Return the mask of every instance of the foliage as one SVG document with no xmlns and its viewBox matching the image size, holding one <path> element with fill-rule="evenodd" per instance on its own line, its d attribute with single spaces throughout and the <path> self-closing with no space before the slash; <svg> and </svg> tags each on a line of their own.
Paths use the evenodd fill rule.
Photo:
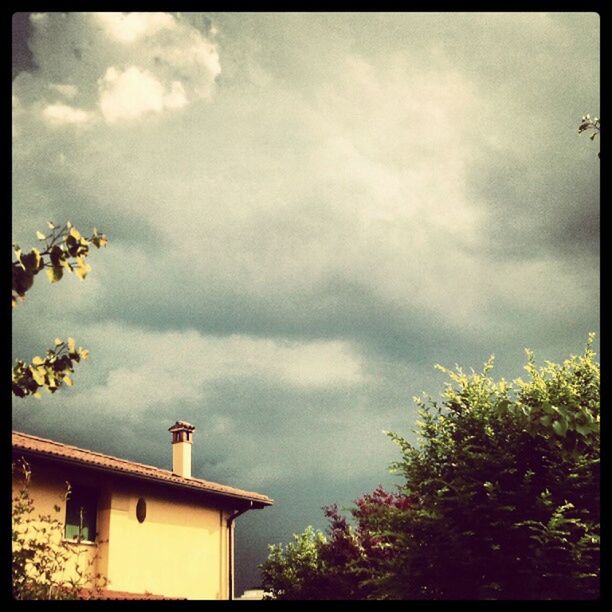
<svg viewBox="0 0 612 612">
<path fill-rule="evenodd" d="M 594 360 L 591 335 L 583 356 L 573 356 L 559 365 L 549 362 L 537 369 L 531 351 L 525 368 L 531 378 L 497 382 L 487 375 L 494 363 L 491 358 L 481 373 L 444 370 L 451 379 L 444 392 L 442 406 L 433 401 L 416 400 L 421 410 L 420 445 L 416 448 L 398 435 L 391 435 L 402 450 L 402 460 L 394 467 L 406 478 L 403 490 L 417 501 L 395 526 L 402 534 L 397 561 L 401 570 L 386 577 L 396 595 L 405 598 L 495 598 L 566 599 L 598 597 L 599 581 L 599 421 L 600 417 L 599 366 Z"/>
<path fill-rule="evenodd" d="M 46 269 L 47 275 L 51 283 L 58 282 L 62 277 L 65 270 L 75 273 L 82 281 L 92 268 L 84 261 L 89 253 L 89 245 L 92 244 L 98 248 L 106 245 L 108 241 L 104 234 L 98 234 L 96 227 L 89 238 L 83 237 L 77 229 L 69 221 L 62 227 L 56 227 L 52 222 L 48 222 L 50 232 L 47 236 L 38 230 L 36 233 L 38 240 L 44 242 L 45 248 L 41 251 L 35 248 L 28 253 L 24 254 L 18 245 L 13 245 L 15 255 L 17 259 L 12 263 L 12 307 L 16 306 L 19 300 L 23 300 L 27 291 L 32 287 L 35 277 L 42 269 Z"/>
<path fill-rule="evenodd" d="M 296 599 L 364 599 L 373 593 L 369 581 L 373 568 L 379 568 L 390 562 L 393 554 L 394 534 L 389 532 L 388 527 L 393 513 L 405 509 L 410 502 L 406 496 L 387 492 L 381 487 L 357 500 L 351 514 L 356 526 L 351 526 L 335 504 L 322 508 L 329 522 L 326 532 L 316 531 L 310 526 L 301 534 L 293 535 L 293 541 L 285 547 L 281 544 L 269 546 L 269 556 L 262 566 L 264 590 L 272 594 L 272 598 L 289 600 Z"/>
<path fill-rule="evenodd" d="M 578 128 L 578 133 L 580 134 L 584 132 L 591 132 L 590 139 L 594 140 L 597 135 L 600 134 L 600 119 L 596 117 L 592 119 L 589 114 L 586 114 L 582 119 L 581 123 Z M 600 156 L 600 153 L 597 155 Z"/>
<path fill-rule="evenodd" d="M 12 307 L 25 298 L 26 292 L 32 287 L 35 276 L 44 268 L 51 283 L 58 282 L 62 277 L 65 269 L 74 273 L 83 281 L 91 268 L 85 260 L 89 253 L 89 245 L 93 244 L 97 249 L 107 245 L 108 239 L 94 228 L 91 237 L 85 238 L 69 221 L 62 227 L 57 227 L 49 221 L 50 234 L 46 235 L 39 231 L 36 234 L 38 239 L 44 242 L 45 248 L 41 251 L 35 248 L 25 255 L 18 245 L 13 245 L 17 260 L 12 263 Z M 12 374 L 12 390 L 14 395 L 21 397 L 31 395 L 40 399 L 39 389 L 44 387 L 52 394 L 64 384 L 73 385 L 70 375 L 74 370 L 74 364 L 88 357 L 88 352 L 81 347 L 77 350 L 73 339 L 69 337 L 66 343 L 56 338 L 54 348 L 48 350 L 45 358 L 37 356 L 29 363 L 17 359 Z"/>
<path fill-rule="evenodd" d="M 308 595 L 312 589 L 312 584 L 319 572 L 319 546 L 326 541 L 325 535 L 319 531 L 315 531 L 312 526 L 308 526 L 302 534 L 294 534 L 292 542 L 288 543 L 284 548 L 282 544 L 274 545 L 269 545 L 269 556 L 263 567 L 264 579 L 264 590 L 272 593 L 274 598 L 295 599 L 309 599 Z"/>
<path fill-rule="evenodd" d="M 94 572 L 95 559 L 83 560 L 84 551 L 69 544 L 64 540 L 64 525 L 58 518 L 50 515 L 39 515 L 34 518 L 34 503 L 29 491 L 31 472 L 29 465 L 23 460 L 17 467 L 13 463 L 13 473 L 17 470 L 22 481 L 20 487 L 12 498 L 12 580 L 13 598 L 18 599 L 78 599 L 82 597 L 84 588 L 88 592 L 99 593 L 107 582 L 100 575 Z M 73 569 L 73 575 L 67 576 L 64 569 L 69 566 Z M 70 488 L 67 482 L 66 500 L 70 493 Z M 54 509 L 56 513 L 60 513 L 60 506 L 56 505 Z"/>
<path fill-rule="evenodd" d="M 73 338 L 68 338 L 66 343 L 57 337 L 54 349 L 49 349 L 45 358 L 37 356 L 28 364 L 21 360 L 17 360 L 13 370 L 12 388 L 13 394 L 19 397 L 30 395 L 40 398 L 39 388 L 45 387 L 52 394 L 64 384 L 72 386 L 73 382 L 70 375 L 74 370 L 74 363 L 88 358 L 88 351 L 81 347 L 77 349 Z"/>
<path fill-rule="evenodd" d="M 599 470 L 600 419 L 600 371 L 593 351 L 591 334 L 583 355 L 573 356 L 559 364 L 548 362 L 538 369 L 532 353 L 527 351 L 527 380 L 495 380 L 488 374 L 494 365 L 492 357 L 481 372 L 442 369 L 450 378 L 439 402 L 430 397 L 414 398 L 419 408 L 418 442 L 414 445 L 398 434 L 388 434 L 401 448 L 401 459 L 392 468 L 404 478 L 398 494 L 387 498 L 380 490 L 357 501 L 351 513 L 358 526 L 354 529 L 340 519 L 335 508 L 327 513 L 331 526 L 327 538 L 310 543 L 310 575 L 314 566 L 317 581 L 303 582 L 301 568 L 292 563 L 299 553 L 272 546 L 269 560 L 263 564 L 265 588 L 280 598 L 328 598 L 335 588 L 342 598 L 405 599 L 591 599 L 599 596 L 599 533 L 600 511 Z"/>
</svg>

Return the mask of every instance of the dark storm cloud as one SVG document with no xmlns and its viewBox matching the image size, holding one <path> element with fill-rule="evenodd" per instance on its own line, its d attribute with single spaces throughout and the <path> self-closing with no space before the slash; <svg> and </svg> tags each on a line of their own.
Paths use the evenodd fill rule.
<svg viewBox="0 0 612 612">
<path fill-rule="evenodd" d="M 13 15 L 12 20 L 12 74 L 13 78 L 22 71 L 32 71 L 37 67 L 33 60 L 33 56 L 27 44 L 31 31 L 29 17 L 30 14 L 26 12 L 18 12 Z"/>
<path fill-rule="evenodd" d="M 487 220 L 483 225 L 482 245 L 489 256 L 501 259 L 530 259 L 549 255 L 567 260 L 569 266 L 576 257 L 598 259 L 599 252 L 599 161 L 594 150 L 587 151 L 587 155 L 571 157 L 571 148 L 563 143 L 557 149 L 553 147 L 533 154 L 529 159 L 509 161 L 506 155 L 504 164 L 501 154 L 492 152 L 472 168 L 469 182 L 471 195 L 480 202 Z M 572 146 L 577 149 L 582 143 L 572 142 Z"/>
<path fill-rule="evenodd" d="M 598 145 L 575 133 L 583 112 L 598 113 L 598 17 L 593 14 L 196 14 L 171 17 L 156 13 L 136 17 L 131 30 L 117 15 L 34 15 L 27 37 L 33 60 L 15 59 L 19 72 L 13 89 L 13 236 L 24 249 L 35 245 L 35 232 L 49 220 L 71 220 L 84 232 L 94 225 L 109 234 L 109 248 L 91 255 L 92 271 L 83 283 L 71 276 L 52 286 L 41 277 L 13 315 L 13 357 L 32 358 L 58 337 L 72 336 L 90 350 L 91 360 L 78 366 L 74 387 L 43 399 L 14 402 L 14 428 L 134 460 L 169 467 L 168 426 L 178 418 L 195 423 L 194 474 L 269 494 L 278 502 L 273 508 L 241 517 L 238 532 L 238 590 L 254 585 L 269 542 L 283 541 L 310 523 L 323 527 L 320 505 L 345 504 L 380 483 L 393 484 L 385 468 L 397 455 L 382 429 L 409 434 L 415 420 L 411 397 L 425 391 L 436 395 L 445 380 L 433 364 L 478 368 L 494 352 L 497 375 L 511 378 L 521 375 L 525 346 L 535 350 L 538 360 L 558 360 L 581 350 L 588 332 L 599 328 L 599 176 Z M 210 64 L 193 64 L 193 57 L 209 57 Z"/>
</svg>

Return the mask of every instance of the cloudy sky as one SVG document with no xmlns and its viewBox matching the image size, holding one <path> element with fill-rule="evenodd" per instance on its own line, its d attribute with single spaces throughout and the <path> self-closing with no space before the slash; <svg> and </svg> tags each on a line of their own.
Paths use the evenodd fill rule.
<svg viewBox="0 0 612 612">
<path fill-rule="evenodd" d="M 259 581 L 256 565 L 266 557 L 266 543 L 283 541 L 309 524 L 324 527 L 320 506 L 334 502 L 345 505 L 379 484 L 394 486 L 386 466 L 399 455 L 382 430 L 409 433 L 415 422 L 412 397 L 426 391 L 436 395 L 445 379 L 433 365 L 478 367 L 494 353 L 497 376 L 521 376 L 525 346 L 535 350 L 539 361 L 560 359 L 582 350 L 588 331 L 599 331 L 599 144 L 576 132 L 583 113 L 599 114 L 599 17 L 595 14 L 292 13 L 176 14 L 18 14 L 13 21 L 13 239 L 25 249 L 36 246 L 35 231 L 69 220 L 84 232 L 95 226 L 109 236 L 109 246 L 88 258 L 93 270 L 83 283 L 72 276 L 51 287 L 43 275 L 13 314 L 13 356 L 30 360 L 58 337 L 74 336 L 92 355 L 75 373 L 75 386 L 43 399 L 14 400 L 14 429 L 169 468 L 171 461 L 168 427 L 178 418 L 195 423 L 194 475 L 270 494 L 276 506 L 242 516 L 238 525 L 237 593 Z"/>
</svg>

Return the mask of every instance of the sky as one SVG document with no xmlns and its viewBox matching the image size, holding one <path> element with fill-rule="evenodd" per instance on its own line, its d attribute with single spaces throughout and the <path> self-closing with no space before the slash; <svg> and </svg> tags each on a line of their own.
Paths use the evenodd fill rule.
<svg viewBox="0 0 612 612">
<path fill-rule="evenodd" d="M 236 593 L 259 584 L 257 565 L 267 557 L 267 544 L 285 542 L 308 525 L 326 526 L 320 507 L 334 502 L 343 507 L 380 484 L 392 489 L 399 481 L 387 469 L 400 453 L 384 432 L 393 430 L 414 440 L 415 408 L 412 398 L 424 392 L 437 396 L 447 379 L 434 364 L 478 369 L 495 354 L 494 375 L 511 379 L 524 375 L 525 348 L 534 349 L 539 364 L 582 352 L 589 331 L 599 332 L 599 144 L 576 132 L 582 115 L 599 113 L 599 16 L 594 13 L 40 13 L 13 16 L 12 239 L 25 250 L 37 246 L 36 231 L 69 220 L 84 234 L 94 227 L 108 235 L 109 245 L 89 256 L 92 271 L 83 282 L 72 275 L 51 286 L 42 274 L 13 314 L 13 356 L 28 360 L 68 335 L 90 351 L 90 360 L 77 366 L 74 386 L 49 396 L 13 400 L 13 429 L 170 469 L 170 425 L 179 418 L 194 423 L 193 475 L 267 494 L 276 505 L 245 514 L 237 522 Z"/>
</svg>

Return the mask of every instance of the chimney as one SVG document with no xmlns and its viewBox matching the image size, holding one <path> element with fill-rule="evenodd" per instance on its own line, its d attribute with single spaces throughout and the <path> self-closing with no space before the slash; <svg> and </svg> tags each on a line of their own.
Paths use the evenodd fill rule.
<svg viewBox="0 0 612 612">
<path fill-rule="evenodd" d="M 184 421 L 177 421 L 169 430 L 172 434 L 172 470 L 174 474 L 187 478 L 191 478 L 191 456 L 192 434 L 196 427 Z"/>
</svg>

